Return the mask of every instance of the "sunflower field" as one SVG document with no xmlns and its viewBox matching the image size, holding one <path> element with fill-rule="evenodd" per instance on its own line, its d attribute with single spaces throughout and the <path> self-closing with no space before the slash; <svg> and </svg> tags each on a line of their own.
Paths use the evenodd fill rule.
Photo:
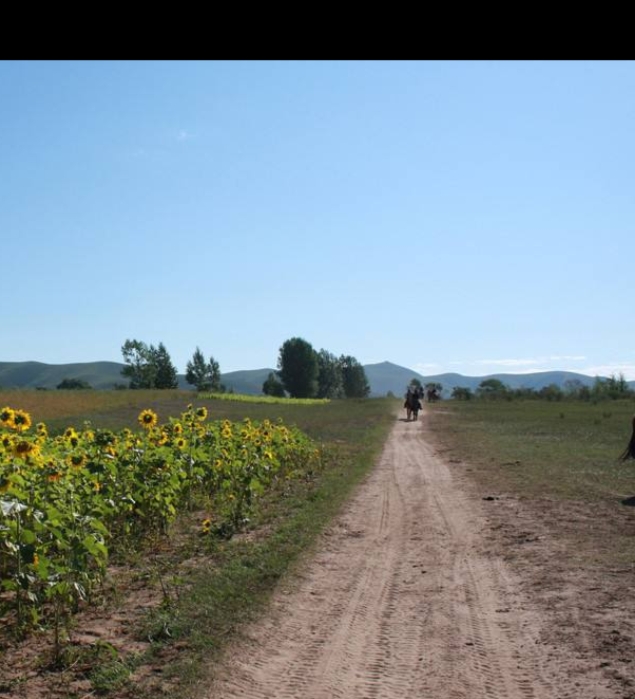
<svg viewBox="0 0 635 699">
<path fill-rule="evenodd" d="M 68 427 L 62 434 L 50 437 L 45 422 L 33 426 L 28 412 L 8 407 L 0 409 L 0 596 L 2 625 L 21 631 L 47 618 L 59 629 L 83 600 L 88 600 L 104 579 L 109 556 L 125 545 L 133 545 L 151 532 L 166 532 L 179 513 L 202 501 L 212 503 L 214 514 L 203 522 L 202 531 L 238 530 L 261 495 L 319 467 L 321 453 L 304 433 L 279 421 L 207 421 L 207 408 L 190 406 L 180 416 L 160 425 L 157 414 L 148 408 L 138 415 L 139 429 L 114 432 L 85 425 L 83 429 Z"/>
</svg>

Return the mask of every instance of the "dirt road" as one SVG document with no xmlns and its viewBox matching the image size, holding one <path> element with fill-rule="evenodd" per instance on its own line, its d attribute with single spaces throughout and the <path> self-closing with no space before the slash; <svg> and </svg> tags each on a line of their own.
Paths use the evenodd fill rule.
<svg viewBox="0 0 635 699">
<path fill-rule="evenodd" d="M 487 503 L 462 471 L 443 461 L 426 439 L 426 413 L 416 422 L 397 421 L 377 465 L 348 506 L 324 536 L 316 554 L 297 576 L 278 590 L 269 617 L 249 629 L 243 641 L 231 651 L 217 674 L 208 699 L 363 699 L 553 699 L 614 697 L 593 673 L 574 679 L 567 670 L 572 660 L 567 648 L 544 644 L 541 639 L 550 621 L 527 597 L 514 571 L 505 563 L 499 547 L 491 547 L 491 528 L 487 528 Z"/>
</svg>

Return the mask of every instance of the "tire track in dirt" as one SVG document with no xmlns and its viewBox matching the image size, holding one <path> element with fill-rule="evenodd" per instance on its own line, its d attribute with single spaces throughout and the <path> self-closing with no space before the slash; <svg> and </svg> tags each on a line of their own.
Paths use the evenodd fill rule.
<svg viewBox="0 0 635 699">
<path fill-rule="evenodd" d="M 528 604 L 503 561 L 488 551 L 482 534 L 485 524 L 480 498 L 437 457 L 425 438 L 425 418 L 417 422 L 397 421 L 375 469 L 324 536 L 315 556 L 294 579 L 283 584 L 275 596 L 269 616 L 250 627 L 216 670 L 207 699 L 406 699 L 410 698 L 451 699 L 561 699 L 563 695 L 543 672 L 548 663 L 538 642 L 542 619 Z"/>
</svg>

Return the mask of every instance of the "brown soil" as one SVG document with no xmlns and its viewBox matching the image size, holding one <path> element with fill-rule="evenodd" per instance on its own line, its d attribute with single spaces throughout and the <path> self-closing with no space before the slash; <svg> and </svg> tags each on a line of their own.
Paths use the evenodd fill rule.
<svg viewBox="0 0 635 699">
<path fill-rule="evenodd" d="M 586 548 L 589 537 L 598 542 L 622 526 L 635 535 L 632 507 L 612 515 L 588 506 L 522 501 L 514 497 L 480 491 L 466 464 L 439 454 L 446 447 L 430 438 L 426 412 L 418 422 L 397 421 L 376 468 L 335 523 L 325 532 L 316 556 L 276 593 L 269 616 L 247 630 L 217 670 L 206 699 L 357 699 L 415 699 L 633 699 L 634 640 L 633 567 L 604 569 L 571 553 Z"/>
<path fill-rule="evenodd" d="M 168 603 L 178 594 L 170 581 L 180 570 L 209 564 L 209 558 L 201 551 L 192 551 L 190 559 L 180 560 L 179 551 L 180 539 L 191 540 L 193 531 L 200 529 L 201 517 L 193 514 L 181 523 L 182 530 L 169 539 L 162 537 L 151 542 L 143 559 L 120 567 L 110 565 L 106 584 L 101 591 L 101 597 L 86 605 L 71 620 L 68 639 L 63 639 L 61 656 L 55 661 L 52 630 L 32 632 L 23 640 L 14 639 L 8 629 L 2 630 L 0 648 L 0 699 L 66 699 L 73 698 L 88 699 L 99 695 L 91 678 L 95 668 L 110 666 L 108 672 L 116 672 L 118 665 L 147 653 L 154 639 L 144 629 L 149 613 L 158 611 L 162 604 Z M 187 650 L 182 643 L 168 644 L 153 660 L 141 663 L 119 692 L 113 690 L 108 696 L 123 699 L 140 696 L 142 687 L 144 696 L 175 696 L 163 672 L 171 661 Z"/>
</svg>

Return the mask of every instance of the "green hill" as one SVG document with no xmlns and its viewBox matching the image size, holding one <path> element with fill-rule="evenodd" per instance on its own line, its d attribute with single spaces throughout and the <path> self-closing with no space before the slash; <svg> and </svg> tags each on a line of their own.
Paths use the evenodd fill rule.
<svg viewBox="0 0 635 699">
<path fill-rule="evenodd" d="M 53 389 L 65 379 L 79 379 L 85 381 L 92 387 L 98 389 L 111 389 L 118 385 L 124 385 L 128 383 L 120 373 L 124 365 L 116 362 L 97 362 L 54 365 L 31 361 L 26 362 L 0 362 L 0 387 L 5 388 L 44 388 Z"/>
<path fill-rule="evenodd" d="M 262 385 L 267 380 L 269 373 L 274 371 L 274 369 L 265 368 L 263 369 L 235 371 L 221 374 L 221 382 L 225 387 L 227 391 L 232 391 L 236 393 L 251 395 L 258 395 L 262 394 Z"/>
<path fill-rule="evenodd" d="M 552 383 L 564 388 L 567 381 L 574 380 L 588 386 L 592 386 L 596 378 L 573 372 L 561 371 L 539 372 L 528 374 L 494 374 L 486 376 L 472 377 L 451 373 L 425 376 L 413 370 L 386 361 L 363 366 L 371 389 L 371 396 L 385 396 L 390 392 L 397 396 L 403 395 L 410 381 L 415 377 L 423 384 L 430 382 L 440 383 L 443 388 L 443 397 L 449 397 L 456 386 L 467 387 L 474 391 L 483 380 L 491 378 L 498 379 L 511 388 L 531 388 L 537 390 Z M 21 362 L 0 362 L 0 388 L 35 388 L 54 389 L 65 379 L 77 379 L 87 382 L 93 389 L 110 389 L 127 386 L 127 380 L 120 374 L 125 364 L 106 361 L 55 365 L 31 361 Z M 253 395 L 261 395 L 263 383 L 274 369 L 261 369 L 237 371 L 221 374 L 221 381 L 228 391 Z M 194 390 L 185 380 L 184 375 L 178 375 L 179 388 Z M 635 389 L 635 381 L 630 381 L 629 386 Z"/>
<path fill-rule="evenodd" d="M 46 389 L 54 389 L 65 379 L 77 379 L 87 382 L 93 389 L 104 390 L 127 386 L 128 380 L 120 374 L 126 364 L 108 361 L 54 365 L 31 361 L 25 362 L 0 362 L 0 388 L 9 389 L 17 388 Z M 225 373 L 221 375 L 221 381 L 227 389 L 236 393 L 257 394 L 262 393 L 262 385 L 272 369 L 259 369 Z M 178 378 L 179 388 L 193 390 L 193 386 L 186 382 L 185 376 L 181 374 Z"/>
</svg>

